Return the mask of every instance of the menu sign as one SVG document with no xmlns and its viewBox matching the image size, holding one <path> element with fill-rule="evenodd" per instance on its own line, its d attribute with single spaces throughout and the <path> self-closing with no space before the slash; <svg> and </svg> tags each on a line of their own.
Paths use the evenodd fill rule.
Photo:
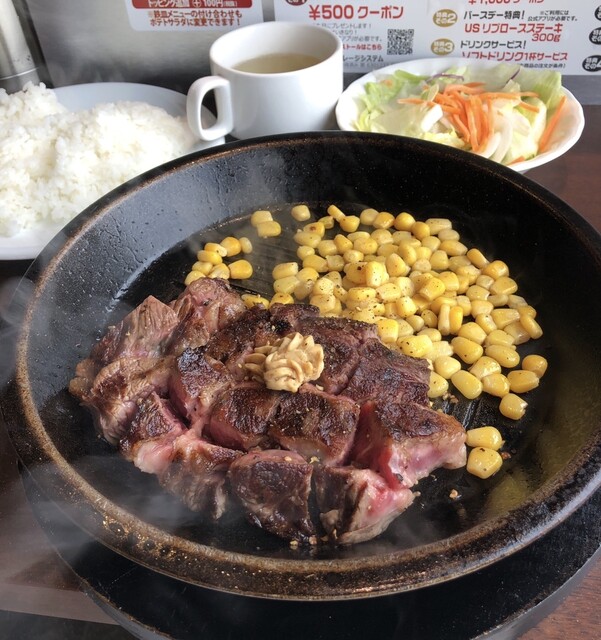
<svg viewBox="0 0 601 640">
<path fill-rule="evenodd" d="M 570 2 L 563 0 L 394 0 L 342 0 L 338 2 L 314 0 L 274 0 L 275 19 L 308 22 L 325 26 L 336 32 L 344 43 L 346 72 L 366 72 L 394 63 L 412 59 L 439 56 L 463 57 L 490 62 L 518 63 L 524 66 L 557 70 L 564 74 L 587 74 L 601 71 L 601 0 L 581 0 Z"/>
<path fill-rule="evenodd" d="M 126 0 L 126 4 L 129 20 L 133 29 L 142 31 L 227 30 L 263 21 L 262 0 Z"/>
</svg>

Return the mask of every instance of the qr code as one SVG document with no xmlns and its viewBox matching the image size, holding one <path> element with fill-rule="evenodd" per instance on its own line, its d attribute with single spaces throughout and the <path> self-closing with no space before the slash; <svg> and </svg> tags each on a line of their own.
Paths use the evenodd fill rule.
<svg viewBox="0 0 601 640">
<path fill-rule="evenodd" d="M 414 53 L 413 52 L 414 29 L 388 29 L 387 34 L 387 55 L 406 55 Z"/>
</svg>

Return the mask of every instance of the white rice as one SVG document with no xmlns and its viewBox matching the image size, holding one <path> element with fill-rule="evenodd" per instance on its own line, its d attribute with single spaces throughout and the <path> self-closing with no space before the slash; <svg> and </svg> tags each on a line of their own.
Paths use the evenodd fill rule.
<svg viewBox="0 0 601 640">
<path fill-rule="evenodd" d="M 194 138 L 183 118 L 172 117 L 163 109 L 139 102 L 107 103 L 85 111 L 71 112 L 60 105 L 54 92 L 44 86 L 29 84 L 21 91 L 10 95 L 0 88 L 0 236 L 10 236 L 45 221 L 65 223 L 111 189 L 149 169 L 189 152 L 193 148 Z"/>
</svg>

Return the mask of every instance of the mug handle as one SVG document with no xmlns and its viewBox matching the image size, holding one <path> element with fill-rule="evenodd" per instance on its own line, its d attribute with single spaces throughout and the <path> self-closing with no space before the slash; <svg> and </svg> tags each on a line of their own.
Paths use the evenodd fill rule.
<svg viewBox="0 0 601 640">
<path fill-rule="evenodd" d="M 229 81 L 219 76 L 208 76 L 194 81 L 188 90 L 186 104 L 186 110 L 189 127 L 201 139 L 207 141 L 213 141 L 230 133 L 233 128 L 233 115 L 231 103 L 231 90 Z M 208 128 L 203 127 L 201 116 L 202 103 L 207 93 L 214 89 L 217 114 L 216 122 Z"/>
</svg>

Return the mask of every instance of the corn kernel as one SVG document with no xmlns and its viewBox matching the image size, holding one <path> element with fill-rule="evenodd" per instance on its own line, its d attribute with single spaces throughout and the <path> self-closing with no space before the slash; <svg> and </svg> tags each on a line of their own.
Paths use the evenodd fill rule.
<svg viewBox="0 0 601 640">
<path fill-rule="evenodd" d="M 197 254 L 198 261 L 203 262 L 208 262 L 213 265 L 221 264 L 223 261 L 222 257 L 217 251 L 200 250 Z"/>
<path fill-rule="evenodd" d="M 492 374 L 485 376 L 481 379 L 483 390 L 485 392 L 496 397 L 502 397 L 508 394 L 510 390 L 509 383 L 506 376 L 501 373 L 492 373 Z"/>
<path fill-rule="evenodd" d="M 364 259 L 364 254 L 361 252 L 353 249 L 345 252 L 344 251 L 343 258 L 347 264 L 348 262 L 349 264 L 362 262 Z"/>
<path fill-rule="evenodd" d="M 465 245 L 458 240 L 443 240 L 440 245 L 440 249 L 446 252 L 450 256 L 463 256 L 467 253 L 468 249 Z"/>
<path fill-rule="evenodd" d="M 250 220 L 252 226 L 256 227 L 260 224 L 264 222 L 272 221 L 273 217 L 271 212 L 266 210 L 257 210 L 251 215 Z"/>
<path fill-rule="evenodd" d="M 520 358 L 518 352 L 510 347 L 502 345 L 493 344 L 489 346 L 485 347 L 485 354 L 498 362 L 503 368 L 514 368 L 519 364 Z"/>
<path fill-rule="evenodd" d="M 510 347 L 514 344 L 514 339 L 506 331 L 499 329 L 493 329 L 487 336 L 484 342 L 485 346 L 498 345 Z"/>
<path fill-rule="evenodd" d="M 364 254 L 375 254 L 377 250 L 378 246 L 376 241 L 369 236 L 366 238 L 358 238 L 353 242 L 353 246 L 354 250 L 362 252 Z"/>
<path fill-rule="evenodd" d="M 498 429 L 492 426 L 484 426 L 468 430 L 466 434 L 466 445 L 470 447 L 482 447 L 496 451 L 500 449 L 504 443 L 502 436 Z"/>
<path fill-rule="evenodd" d="M 243 236 L 239 238 L 240 246 L 243 253 L 246 254 L 252 253 L 253 249 L 252 243 L 249 238 Z"/>
<path fill-rule="evenodd" d="M 534 372 L 539 378 L 543 377 L 547 369 L 548 363 L 546 359 L 542 356 L 535 354 L 531 354 L 524 357 L 522 361 L 522 369 Z"/>
<path fill-rule="evenodd" d="M 386 280 L 388 274 L 387 273 L 385 265 L 376 261 L 371 261 L 366 264 L 365 271 L 365 279 L 366 285 L 375 289 L 383 284 Z"/>
<path fill-rule="evenodd" d="M 483 344 L 487 336 L 487 334 L 477 322 L 467 322 L 461 326 L 457 334 L 457 335 L 468 339 L 480 345 Z"/>
<path fill-rule="evenodd" d="M 333 229 L 335 225 L 335 220 L 330 215 L 319 218 L 318 222 L 322 224 L 323 224 L 325 230 Z"/>
<path fill-rule="evenodd" d="M 345 216 L 344 212 L 341 211 L 337 206 L 332 204 L 328 206 L 327 211 L 328 215 L 329 215 L 337 221 L 340 222 Z"/>
<path fill-rule="evenodd" d="M 302 261 L 303 268 L 311 268 L 315 269 L 319 273 L 324 273 L 328 271 L 328 265 L 327 261 L 323 257 L 316 255 L 309 255 Z"/>
<path fill-rule="evenodd" d="M 509 275 L 509 269 L 506 263 L 500 260 L 494 260 L 482 268 L 482 273 L 490 276 L 496 279 L 500 277 Z"/>
<path fill-rule="evenodd" d="M 515 321 L 510 323 L 504 327 L 504 331 L 512 337 L 514 345 L 520 345 L 525 343 L 529 341 L 531 337 L 520 321 Z"/>
<path fill-rule="evenodd" d="M 307 205 L 303 204 L 292 207 L 291 211 L 291 215 L 295 220 L 299 221 L 305 221 L 310 219 L 311 215 L 310 211 Z"/>
<path fill-rule="evenodd" d="M 221 246 L 225 249 L 227 257 L 232 257 L 237 255 L 242 252 L 242 248 L 241 243 L 239 239 L 232 236 L 227 236 L 220 242 Z"/>
<path fill-rule="evenodd" d="M 209 278 L 216 278 L 229 279 L 230 275 L 230 271 L 228 266 L 222 263 L 215 265 L 208 275 Z"/>
<path fill-rule="evenodd" d="M 303 260 L 310 255 L 315 255 L 315 249 L 311 247 L 304 245 L 300 245 L 297 249 L 296 254 L 298 258 L 302 261 Z"/>
<path fill-rule="evenodd" d="M 501 414 L 510 419 L 515 420 L 519 420 L 524 416 L 527 406 L 527 402 L 514 393 L 508 393 L 500 400 L 499 409 Z"/>
<path fill-rule="evenodd" d="M 521 314 L 519 320 L 522 327 L 526 330 L 531 339 L 536 339 L 540 338 L 543 334 L 542 328 L 535 319 L 535 318 L 527 314 Z"/>
<path fill-rule="evenodd" d="M 330 279 L 324 276 L 325 277 L 318 278 L 315 282 L 312 292 L 315 295 L 325 295 L 332 294 L 334 290 L 335 283 Z"/>
<path fill-rule="evenodd" d="M 209 272 L 210 272 L 214 265 L 209 262 L 204 262 L 196 261 L 192 266 L 192 270 L 194 271 L 198 271 L 207 276 Z"/>
<path fill-rule="evenodd" d="M 322 238 L 322 236 L 317 233 L 306 231 L 298 231 L 294 234 L 293 239 L 297 244 L 310 247 L 315 250 Z"/>
<path fill-rule="evenodd" d="M 393 226 L 395 221 L 395 217 L 391 213 L 387 212 L 379 212 L 375 218 L 372 224 L 376 229 L 387 229 Z"/>
<path fill-rule="evenodd" d="M 433 217 L 429 218 L 425 221 L 428 226 L 431 235 L 436 235 L 440 233 L 444 229 L 452 229 L 452 223 L 450 219 L 446 218 L 439 218 Z"/>
<path fill-rule="evenodd" d="M 539 378 L 535 372 L 522 369 L 510 371 L 507 375 L 510 387 L 510 391 L 514 393 L 524 393 L 535 389 L 539 384 Z"/>
<path fill-rule="evenodd" d="M 321 239 L 325 233 L 325 225 L 321 222 L 317 221 L 308 224 L 303 227 L 303 231 L 306 233 L 317 234 Z"/>
<path fill-rule="evenodd" d="M 196 270 L 191 270 L 187 275 L 184 281 L 184 283 L 186 286 L 197 280 L 201 278 L 206 277 L 205 274 L 200 271 Z"/>
<path fill-rule="evenodd" d="M 292 295 L 281 292 L 276 292 L 272 297 L 270 303 L 270 307 L 274 304 L 294 304 L 294 299 Z"/>
<path fill-rule="evenodd" d="M 395 229 L 403 231 L 410 231 L 411 227 L 415 223 L 415 219 L 410 213 L 406 212 L 400 212 L 396 217 L 393 225 Z"/>
<path fill-rule="evenodd" d="M 467 338 L 456 336 L 451 341 L 455 354 L 466 364 L 474 364 L 483 354 L 483 349 L 481 345 Z"/>
<path fill-rule="evenodd" d="M 317 307 L 322 315 L 334 311 L 336 307 L 336 298 L 331 294 L 319 294 L 317 295 L 312 295 L 310 298 L 310 304 L 311 304 Z"/>
<path fill-rule="evenodd" d="M 260 238 L 268 238 L 280 236 L 282 231 L 280 223 L 274 220 L 259 223 L 256 227 L 257 233 Z"/>
<path fill-rule="evenodd" d="M 253 268 L 250 262 L 244 259 L 240 259 L 229 264 L 230 276 L 233 279 L 247 279 L 251 277 L 253 273 Z"/>
<path fill-rule="evenodd" d="M 476 447 L 469 452 L 466 468 L 469 473 L 482 479 L 486 479 L 498 472 L 502 465 L 503 461 L 501 455 L 496 451 L 492 449 L 484 447 Z"/>
<path fill-rule="evenodd" d="M 272 271 L 272 278 L 275 280 L 280 279 L 286 277 L 298 275 L 299 267 L 298 263 L 294 262 L 286 262 L 284 263 L 280 263 L 275 266 Z"/>
<path fill-rule="evenodd" d="M 428 353 L 432 346 L 432 342 L 429 336 L 425 335 L 420 335 L 418 336 L 407 336 L 409 337 L 399 339 L 397 344 L 405 355 L 418 358 L 423 357 Z"/>
<path fill-rule="evenodd" d="M 482 356 L 469 368 L 469 372 L 471 373 L 481 380 L 485 377 L 497 373 L 501 373 L 501 365 L 495 360 L 487 356 Z"/>
<path fill-rule="evenodd" d="M 482 384 L 480 380 L 466 370 L 460 369 L 451 376 L 451 381 L 455 388 L 466 398 L 470 400 L 474 399 L 481 395 L 482 391 Z"/>
<path fill-rule="evenodd" d="M 379 247 L 383 246 L 381 245 L 393 244 L 392 233 L 388 229 L 382 228 L 376 228 L 370 235 L 372 239 L 376 241 Z"/>
<path fill-rule="evenodd" d="M 382 342 L 386 344 L 392 343 L 396 343 L 399 337 L 399 324 L 393 319 L 383 318 L 379 318 L 376 322 L 379 337 Z"/>
<path fill-rule="evenodd" d="M 318 272 L 313 268 L 309 267 L 305 267 L 299 270 L 296 276 L 299 281 L 311 281 L 313 285 L 313 283 L 320 277 Z"/>
<path fill-rule="evenodd" d="M 498 328 L 503 329 L 508 325 L 513 322 L 520 320 L 520 315 L 517 309 L 503 308 L 501 309 L 494 309 L 491 311 L 491 315 L 494 321 Z"/>
<path fill-rule="evenodd" d="M 371 208 L 367 208 L 362 210 L 359 217 L 362 225 L 371 226 L 379 213 L 376 209 Z"/>
<path fill-rule="evenodd" d="M 325 257 L 335 255 L 339 253 L 336 244 L 333 240 L 326 239 L 319 242 L 316 248 L 317 252 L 320 256 Z"/>
<path fill-rule="evenodd" d="M 428 398 L 436 398 L 444 396 L 448 392 L 449 386 L 448 382 L 445 378 L 441 376 L 435 371 L 431 371 L 430 376 L 428 394 Z"/>
<path fill-rule="evenodd" d="M 221 257 L 227 257 L 227 249 L 222 244 L 211 242 L 209 242 L 204 245 L 204 250 L 207 251 L 217 252 Z"/>
<path fill-rule="evenodd" d="M 274 292 L 278 293 L 291 294 L 294 292 L 297 285 L 299 281 L 296 276 L 288 276 L 274 280 L 273 285 Z"/>
<path fill-rule="evenodd" d="M 451 377 L 461 369 L 461 363 L 455 358 L 449 355 L 447 356 L 443 355 L 434 359 L 433 363 L 434 369 L 437 373 L 446 379 L 451 379 Z"/>
<path fill-rule="evenodd" d="M 261 305 L 266 308 L 268 308 L 270 304 L 269 300 L 257 294 L 242 294 L 241 298 L 247 308 L 250 308 L 257 305 Z"/>
<path fill-rule="evenodd" d="M 518 288 L 517 282 L 508 276 L 499 276 L 493 283 L 490 288 L 490 292 L 496 295 L 501 294 L 506 295 L 510 295 L 516 292 Z"/>
<path fill-rule="evenodd" d="M 346 216 L 345 218 L 339 221 L 340 228 L 347 233 L 351 233 L 356 232 L 360 225 L 360 221 L 359 217 L 355 216 Z"/>
<path fill-rule="evenodd" d="M 471 248 L 466 254 L 468 258 L 472 264 L 482 270 L 488 263 L 487 258 L 483 255 L 481 251 L 475 248 Z"/>
<path fill-rule="evenodd" d="M 433 251 L 430 261 L 432 268 L 438 271 L 442 271 L 448 269 L 449 265 L 449 257 L 447 253 L 439 249 Z"/>
</svg>

